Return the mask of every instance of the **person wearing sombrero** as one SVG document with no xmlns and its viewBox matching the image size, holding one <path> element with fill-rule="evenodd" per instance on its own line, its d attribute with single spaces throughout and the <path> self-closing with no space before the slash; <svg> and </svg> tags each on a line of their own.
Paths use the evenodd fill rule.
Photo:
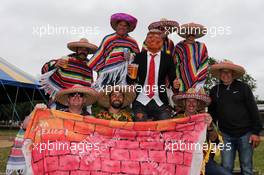
<svg viewBox="0 0 264 175">
<path fill-rule="evenodd" d="M 50 95 L 51 99 L 55 97 L 56 93 L 63 89 L 72 87 L 74 84 L 79 84 L 90 88 L 93 81 L 92 71 L 87 65 L 88 60 L 87 57 L 88 54 L 92 54 L 97 50 L 97 46 L 89 42 L 86 38 L 83 38 L 79 41 L 71 42 L 67 44 L 68 49 L 74 52 L 74 53 L 68 55 L 58 59 L 51 60 L 43 65 L 42 70 L 42 75 L 40 80 L 42 87 L 46 93 Z"/>
<path fill-rule="evenodd" d="M 97 118 L 109 120 L 126 121 L 132 122 L 134 117 L 133 116 L 130 112 L 126 111 L 124 108 L 132 103 L 136 96 L 136 94 L 133 88 L 129 86 L 123 86 L 125 85 L 120 86 L 119 85 L 115 86 L 109 86 L 103 90 L 99 91 L 98 103 L 100 106 L 106 109 L 106 111 L 103 111 L 97 114 L 96 117 Z"/>
<path fill-rule="evenodd" d="M 88 116 L 86 115 L 91 115 L 88 111 L 87 113 L 86 107 L 91 105 L 95 103 L 97 100 L 98 96 L 98 92 L 95 90 L 89 87 L 86 87 L 78 84 L 71 87 L 72 88 L 67 88 L 62 90 L 57 93 L 54 100 L 67 107 L 63 109 L 60 109 L 61 111 L 68 112 L 81 115 Z"/>
<path fill-rule="evenodd" d="M 174 48 L 174 42 L 167 36 L 170 34 L 174 32 L 178 31 L 179 27 L 179 23 L 175 21 L 166 19 L 167 18 L 163 18 L 159 21 L 158 21 L 151 23 L 148 27 L 149 30 L 157 29 L 161 31 L 162 31 L 163 43 L 162 51 L 172 56 L 172 55 Z M 142 50 L 147 50 L 147 48 L 145 42 L 143 44 Z"/>
<path fill-rule="evenodd" d="M 132 61 L 135 54 L 139 52 L 138 44 L 128 33 L 132 32 L 136 27 L 137 23 L 137 19 L 129 14 L 121 13 L 116 13 L 111 16 L 110 22 L 111 26 L 115 31 L 115 32 L 104 37 L 98 49 L 91 59 L 87 65 L 91 69 L 98 73 L 98 77 L 96 81 L 92 86 L 98 90 L 101 89 L 108 85 L 117 85 L 122 84 L 122 85 L 126 84 L 125 78 L 127 73 L 127 67 L 128 63 Z"/>
<path fill-rule="evenodd" d="M 204 89 L 200 88 L 199 90 L 194 88 L 191 88 L 184 92 L 177 94 L 175 94 L 172 98 L 175 104 L 179 111 L 182 111 L 176 116 L 173 118 L 190 117 L 195 114 L 204 113 L 205 116 L 206 114 L 205 121 L 208 125 L 207 130 L 207 135 L 206 144 L 209 144 L 208 145 L 212 143 L 216 144 L 220 143 L 223 144 L 222 138 L 221 134 L 218 129 L 214 123 L 212 123 L 212 118 L 210 114 L 206 113 L 205 114 L 205 109 L 211 102 L 211 98 L 206 93 Z M 214 148 L 208 146 L 208 149 L 203 150 L 204 154 L 204 158 L 202 164 L 201 174 L 210 175 L 220 174 L 223 175 L 232 175 L 227 170 L 222 167 L 214 160 L 214 155 L 215 157 L 216 150 L 213 150 Z M 220 149 L 216 152 L 219 153 Z"/>
<path fill-rule="evenodd" d="M 195 88 L 199 89 L 203 86 L 206 80 L 208 67 L 208 54 L 207 49 L 205 44 L 195 40 L 202 37 L 206 34 L 207 30 L 204 26 L 194 23 L 189 23 L 181 25 L 178 31 L 178 35 L 185 39 L 177 44 L 174 49 L 173 54 L 174 61 L 176 65 L 176 73 L 179 85 L 179 91 L 185 91 L 191 88 Z"/>
<path fill-rule="evenodd" d="M 223 139 L 225 144 L 229 143 L 231 149 L 224 149 L 222 152 L 222 166 L 232 172 L 233 170 L 236 151 L 238 151 L 240 163 L 241 171 L 242 174 L 253 174 L 253 165 L 252 161 L 253 153 L 253 149 L 258 146 L 260 142 L 260 138 L 259 134 L 262 128 L 262 127 L 258 110 L 253 93 L 248 85 L 238 80 L 241 77 L 245 74 L 245 68 L 230 61 L 226 60 L 212 65 L 210 69 L 212 76 L 220 80 L 220 83 L 213 87 L 210 91 L 210 97 L 212 98 L 212 102 L 208 109 L 215 122 L 218 122 L 219 128 L 223 135 Z"/>
<path fill-rule="evenodd" d="M 76 84 L 77 85 L 71 86 L 73 87 L 63 89 L 59 91 L 56 95 L 54 100 L 65 106 L 64 108 L 61 108 L 58 110 L 62 111 L 80 115 L 87 117 L 92 117 L 90 113 L 86 110 L 87 106 L 90 106 L 96 102 L 99 95 L 97 91 L 91 88 Z M 23 123 L 23 128 L 26 129 L 32 117 L 32 115 L 28 115 L 25 119 Z M 36 104 L 35 109 L 43 109 L 43 110 L 47 109 L 47 105 L 46 105 L 42 103 L 38 103 L 40 104 Z"/>
<path fill-rule="evenodd" d="M 179 24 L 178 22 L 173 20 L 169 20 L 165 18 L 163 18 L 158 21 L 154 22 L 152 22 L 148 27 L 148 29 L 151 30 L 156 29 L 161 31 L 162 33 L 163 42 L 162 51 L 163 52 L 171 56 L 173 55 L 174 46 L 174 42 L 167 36 L 179 30 Z M 171 106 L 173 103 L 171 100 L 172 95 L 174 94 L 170 88 L 169 87 L 169 79 L 170 78 L 166 77 L 166 81 L 167 93 L 169 98 L 169 102 Z M 142 51 L 147 51 L 146 41 L 144 41 L 142 49 Z"/>
<path fill-rule="evenodd" d="M 172 99 L 175 104 L 177 109 L 180 113 L 184 112 L 182 115 L 186 117 L 189 116 L 197 114 L 205 111 L 205 107 L 206 107 L 210 104 L 211 100 L 209 96 L 205 93 L 204 89 L 202 88 L 197 91 L 198 90 L 194 88 L 190 88 L 185 92 L 173 95 Z M 188 105 L 189 104 L 191 105 Z"/>
<path fill-rule="evenodd" d="M 137 92 L 137 97 L 133 104 L 132 108 L 135 115 L 137 121 L 162 120 L 169 119 L 171 116 L 171 111 L 169 105 L 166 87 L 166 76 L 169 80 L 169 88 L 175 89 L 175 66 L 172 57 L 161 50 L 163 43 L 162 35 L 162 31 L 156 29 L 152 29 L 147 34 L 146 41 L 147 51 L 143 51 L 136 55 L 134 60 L 132 63 L 138 65 L 138 72 L 136 76 L 131 76 L 133 75 L 131 67 L 129 66 L 127 81 L 130 84 L 136 84 L 139 90 Z"/>
</svg>

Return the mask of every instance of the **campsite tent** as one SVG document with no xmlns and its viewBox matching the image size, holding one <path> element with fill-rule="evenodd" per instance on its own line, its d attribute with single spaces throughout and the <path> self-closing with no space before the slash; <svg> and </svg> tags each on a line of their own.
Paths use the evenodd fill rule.
<svg viewBox="0 0 264 175">
<path fill-rule="evenodd" d="M 16 103 L 21 102 L 25 102 L 29 101 L 33 105 L 32 101 L 35 100 L 45 100 L 46 98 L 43 92 L 44 91 L 39 90 L 40 86 L 37 80 L 33 77 L 11 64 L 7 62 L 7 61 L 0 57 L 0 104 L 12 104 L 13 108 L 13 113 L 12 118 L 13 120 L 13 115 L 16 115 L 16 119 L 19 119 L 19 116 L 16 111 Z"/>
</svg>

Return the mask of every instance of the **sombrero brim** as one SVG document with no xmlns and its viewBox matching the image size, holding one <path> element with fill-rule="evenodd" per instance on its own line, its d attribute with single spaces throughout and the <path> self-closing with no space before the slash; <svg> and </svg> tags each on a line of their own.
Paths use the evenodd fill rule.
<svg viewBox="0 0 264 175">
<path fill-rule="evenodd" d="M 85 101 L 85 105 L 88 106 L 96 102 L 98 97 L 98 92 L 91 88 L 87 87 L 79 87 L 75 88 L 65 89 L 57 93 L 55 97 L 55 101 L 56 101 L 66 106 L 68 106 L 68 95 L 72 93 L 77 93 L 77 92 L 85 94 L 84 95 Z"/>
<path fill-rule="evenodd" d="M 149 30 L 155 29 L 166 28 L 164 27 L 173 28 L 179 28 L 179 23 L 175 21 L 167 20 L 165 21 L 160 21 L 151 23 L 148 27 Z"/>
<path fill-rule="evenodd" d="M 76 52 L 78 50 L 76 49 L 81 47 L 83 48 L 87 48 L 89 50 L 89 54 L 92 54 L 96 52 L 94 51 L 96 51 L 98 47 L 95 45 L 90 43 L 84 42 L 71 42 L 67 44 L 67 47 L 72 51 Z"/>
<path fill-rule="evenodd" d="M 184 109 L 183 110 L 184 104 L 183 100 L 184 101 L 186 99 L 195 99 L 201 102 L 202 102 L 199 107 L 198 105 L 198 110 L 201 110 L 207 106 L 209 106 L 211 102 L 211 98 L 207 95 L 199 94 L 192 94 L 184 93 L 186 94 L 182 94 L 174 95 L 172 98 L 173 102 L 175 103 L 177 107 L 182 109 L 183 111 Z"/>
<path fill-rule="evenodd" d="M 124 95 L 124 100 L 122 108 L 126 107 L 127 106 L 133 102 L 136 97 L 136 93 L 135 93 L 134 89 L 129 86 L 115 86 L 115 88 L 109 89 L 112 87 L 109 87 L 99 92 L 98 101 L 97 101 L 99 105 L 105 108 L 109 108 L 110 106 L 110 93 L 114 91 L 114 89 L 123 93 Z"/>
<path fill-rule="evenodd" d="M 192 23 L 188 23 L 190 24 L 184 24 L 180 26 L 180 30 L 178 31 L 178 35 L 184 38 L 186 38 L 188 35 L 193 34 L 196 39 L 199 38 L 200 38 L 207 34 L 207 30 L 203 25 Z"/>
<path fill-rule="evenodd" d="M 134 17 L 128 14 L 122 13 L 115 13 L 117 14 L 113 14 L 111 17 L 110 23 L 113 29 L 116 31 L 116 28 L 118 24 L 118 22 L 122 21 L 126 21 L 129 25 L 129 27 L 128 32 L 132 32 L 136 27 L 137 23 L 137 19 Z"/>
<path fill-rule="evenodd" d="M 236 79 L 242 77 L 245 73 L 245 69 L 241 66 L 235 64 L 227 63 L 217 63 L 219 64 L 215 64 L 211 66 L 210 71 L 213 77 L 215 77 L 219 79 L 220 77 L 220 71 L 224 69 L 232 70 L 233 72 L 233 78 Z"/>
</svg>

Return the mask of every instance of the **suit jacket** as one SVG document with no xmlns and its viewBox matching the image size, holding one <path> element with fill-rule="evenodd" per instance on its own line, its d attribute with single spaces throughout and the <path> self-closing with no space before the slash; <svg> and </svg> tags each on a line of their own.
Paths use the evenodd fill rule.
<svg viewBox="0 0 264 175">
<path fill-rule="evenodd" d="M 168 76 L 171 87 L 172 87 L 174 79 L 175 81 L 176 75 L 176 67 L 173 61 L 173 59 L 170 55 L 165 53 L 166 52 L 161 52 L 161 58 L 159 68 L 158 81 L 159 97 L 162 102 L 166 105 L 168 105 L 168 99 L 166 91 L 162 90 L 161 89 L 162 84 L 164 87 L 162 88 L 165 88 L 165 83 L 167 75 Z M 137 83 L 143 87 L 146 79 L 147 71 L 147 51 L 143 51 L 140 53 L 136 54 L 135 58 L 133 62 L 134 63 L 139 65 L 138 70 L 137 78 L 134 80 L 127 76 L 127 82 L 128 84 L 132 84 Z"/>
</svg>

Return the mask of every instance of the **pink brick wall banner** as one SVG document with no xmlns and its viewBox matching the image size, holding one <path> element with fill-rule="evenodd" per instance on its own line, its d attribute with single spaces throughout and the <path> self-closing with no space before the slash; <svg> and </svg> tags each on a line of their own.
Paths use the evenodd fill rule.
<svg viewBox="0 0 264 175">
<path fill-rule="evenodd" d="M 195 115 L 189 118 L 184 118 L 167 120 L 150 122 L 124 122 L 105 120 L 82 116 L 54 110 L 44 110 L 38 109 L 32 113 L 32 118 L 26 132 L 25 137 L 27 139 L 29 167 L 33 174 L 57 175 L 64 174 L 71 175 L 75 174 L 94 175 L 121 175 L 125 174 L 134 175 L 199 175 L 201 168 L 203 157 L 202 147 L 206 136 L 206 125 L 204 121 L 206 115 L 202 114 Z"/>
</svg>

